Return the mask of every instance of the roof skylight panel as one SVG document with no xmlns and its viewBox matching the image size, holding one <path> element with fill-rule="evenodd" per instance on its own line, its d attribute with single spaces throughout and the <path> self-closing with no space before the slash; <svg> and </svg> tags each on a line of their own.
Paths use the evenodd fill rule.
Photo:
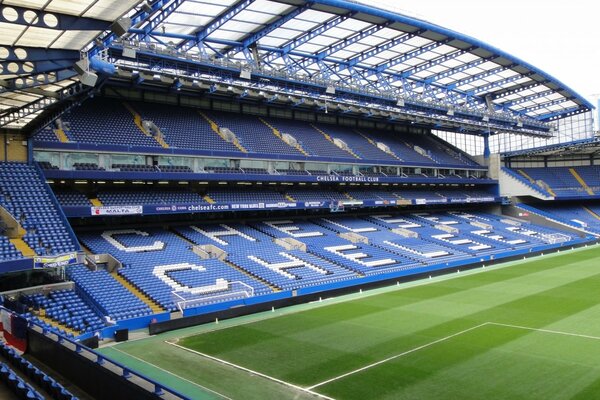
<svg viewBox="0 0 600 400">
<path fill-rule="evenodd" d="M 45 28 L 35 27 L 28 27 L 18 39 L 14 44 L 18 46 L 43 47 L 48 47 L 63 31 Z M 80 41 L 76 41 L 78 42 L 68 48 L 76 49 L 79 50 L 85 43 L 79 44 Z M 93 32 L 95 37 L 99 32 Z"/>
<path fill-rule="evenodd" d="M 434 42 L 430 40 L 419 36 L 415 36 L 405 42 L 407 44 L 414 47 L 422 47 Z"/>
<path fill-rule="evenodd" d="M 297 7 L 286 4 L 272 1 L 264 0 L 257 0 L 248 6 L 245 10 L 250 10 L 267 13 L 274 15 L 284 15 L 290 12 Z"/>
<path fill-rule="evenodd" d="M 27 27 L 23 26 L 15 25 L 7 23 L 0 23 L 0 45 L 12 45 Z"/>
<path fill-rule="evenodd" d="M 311 9 L 307 10 L 301 14 L 302 18 L 319 23 L 322 23 L 336 17 L 338 16 L 328 13 Z"/>
<path fill-rule="evenodd" d="M 97 36 L 97 32 L 91 31 L 76 31 L 68 30 L 70 31 L 65 31 L 52 43 L 51 48 L 61 48 L 68 49 L 79 50 L 89 43 Z"/>
<path fill-rule="evenodd" d="M 98 0 L 82 15 L 86 17 L 106 20 L 109 21 L 113 21 L 131 9 L 139 1 L 133 0 Z"/>
</svg>

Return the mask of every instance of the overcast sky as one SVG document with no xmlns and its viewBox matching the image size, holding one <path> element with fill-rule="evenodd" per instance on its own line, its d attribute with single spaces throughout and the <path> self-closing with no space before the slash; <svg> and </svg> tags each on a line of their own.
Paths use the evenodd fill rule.
<svg viewBox="0 0 600 400">
<path fill-rule="evenodd" d="M 596 104 L 596 94 L 600 94 L 600 49 L 598 23 L 600 16 L 600 5 L 597 0 L 501 0 L 497 1 L 475 0 L 360 0 L 377 6 L 411 15 L 476 38 L 519 58 L 546 72 Z"/>
</svg>

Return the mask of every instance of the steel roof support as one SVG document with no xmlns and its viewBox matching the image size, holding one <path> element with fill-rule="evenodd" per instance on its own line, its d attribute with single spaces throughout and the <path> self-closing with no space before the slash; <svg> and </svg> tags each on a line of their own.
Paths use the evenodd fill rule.
<svg viewBox="0 0 600 400">
<path fill-rule="evenodd" d="M 516 82 L 517 81 L 528 77 L 534 74 L 534 72 L 530 72 L 525 74 L 519 74 L 503 79 L 487 84 L 478 87 L 473 90 L 473 93 L 477 95 L 483 93 L 490 91 L 494 89 L 502 86 L 508 83 Z"/>
<path fill-rule="evenodd" d="M 389 49 L 394 47 L 407 41 L 425 32 L 426 31 L 422 29 L 413 33 L 409 33 L 390 40 L 382 44 L 381 44 L 370 50 L 362 52 L 358 55 L 352 58 L 347 60 L 348 66 L 353 66 L 363 61 Z"/>
<path fill-rule="evenodd" d="M 195 33 L 195 38 L 192 40 L 185 41 L 179 44 L 176 48 L 186 51 L 195 46 L 200 42 L 201 42 L 211 34 L 221 27 L 254 2 L 256 0 L 239 0 L 229 8 L 225 12 L 218 16 L 201 30 Z"/>
<path fill-rule="evenodd" d="M 288 54 L 298 47 L 323 33 L 324 32 L 338 25 L 351 17 L 356 13 L 348 13 L 346 14 L 337 16 L 327 21 L 323 24 L 314 29 L 295 38 L 281 48 L 280 51 L 268 54 L 263 60 L 263 62 L 270 62 L 284 55 Z"/>
<path fill-rule="evenodd" d="M 75 50 L 53 49 L 49 49 L 38 47 L 17 46 L 19 47 L 5 47 L 8 52 L 7 56 L 2 58 L 2 62 L 25 62 L 48 61 L 78 61 L 80 58 L 80 52 Z"/>
<path fill-rule="evenodd" d="M 313 1 L 309 1 L 300 7 L 297 7 L 287 14 L 278 18 L 274 21 L 265 25 L 261 30 L 254 32 L 242 41 L 242 44 L 229 50 L 236 53 L 244 50 L 256 43 L 262 38 L 268 35 L 272 32 L 312 7 Z"/>
<path fill-rule="evenodd" d="M 569 98 L 560 98 L 562 99 L 558 99 L 547 102 L 536 104 L 536 105 L 519 110 L 519 112 L 530 113 L 528 112 L 533 112 L 549 107 L 567 102 L 573 100 Z"/>
<path fill-rule="evenodd" d="M 390 25 L 390 22 L 379 25 L 375 25 L 367 29 L 356 33 L 333 44 L 329 46 L 315 54 L 317 60 L 320 61 L 326 59 L 330 55 L 367 37 L 372 35 L 382 29 Z M 303 64 L 307 66 L 315 62 L 311 59 L 307 59 Z"/>
<path fill-rule="evenodd" d="M 530 101 L 550 95 L 554 93 L 556 93 L 552 90 L 548 90 L 540 92 L 531 95 L 519 98 L 514 100 L 508 101 L 499 104 L 505 107 L 510 107 L 524 103 Z"/>
<path fill-rule="evenodd" d="M 413 58 L 432 50 L 445 44 L 451 41 L 451 39 L 446 39 L 439 42 L 434 42 L 419 48 L 412 50 L 405 54 L 401 56 L 382 64 L 379 65 L 374 69 L 378 72 L 382 72 L 406 61 Z"/>
<path fill-rule="evenodd" d="M 71 69 L 63 69 L 55 72 L 38 74 L 24 75 L 14 78 L 4 80 L 0 80 L 0 93 L 7 91 L 21 90 L 33 88 L 49 84 L 55 83 L 62 80 L 70 78 L 78 74 Z"/>
<path fill-rule="evenodd" d="M 466 49 L 462 50 L 455 51 L 439 57 L 418 65 L 409 69 L 405 70 L 400 73 L 403 76 L 407 77 L 423 71 L 428 69 L 432 67 L 443 63 L 447 61 L 452 60 L 465 54 L 472 51 L 478 47 L 473 46 Z M 431 77 L 429 77 L 425 80 L 430 81 Z"/>
</svg>

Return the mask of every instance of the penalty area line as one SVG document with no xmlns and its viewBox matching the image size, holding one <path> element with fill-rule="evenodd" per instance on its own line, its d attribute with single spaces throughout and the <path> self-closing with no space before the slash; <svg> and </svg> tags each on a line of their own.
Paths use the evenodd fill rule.
<svg viewBox="0 0 600 400">
<path fill-rule="evenodd" d="M 559 335 L 569 336 L 588 339 L 595 340 L 600 340 L 600 337 L 596 336 L 560 331 L 553 330 L 541 328 L 535 328 L 517 325 L 508 324 L 504 323 L 492 322 L 488 322 L 488 324 L 493 325 L 511 328 L 540 332 Z"/>
<path fill-rule="evenodd" d="M 477 329 L 490 324 L 488 321 L 470 328 L 455 333 L 433 341 L 411 349 L 376 362 L 372 363 L 360 368 L 351 371 L 316 384 L 307 388 L 309 390 L 319 387 L 350 376 L 380 365 L 409 354 L 416 352 L 423 349 L 448 340 L 455 337 Z"/>
<path fill-rule="evenodd" d="M 266 379 L 280 384 L 303 392 L 308 393 L 319 398 L 327 400 L 336 400 L 320 393 L 315 392 L 311 390 L 313 388 L 305 388 L 279 379 L 254 370 L 250 369 L 216 357 L 173 343 L 165 340 L 165 343 L 178 348 L 185 351 L 198 355 L 211 360 L 231 367 L 248 373 L 254 375 L 259 376 Z"/>
</svg>

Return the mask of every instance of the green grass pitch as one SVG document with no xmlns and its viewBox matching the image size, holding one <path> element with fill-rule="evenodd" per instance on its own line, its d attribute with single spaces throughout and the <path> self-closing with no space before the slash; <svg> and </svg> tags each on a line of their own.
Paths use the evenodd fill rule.
<svg viewBox="0 0 600 400">
<path fill-rule="evenodd" d="M 600 399 L 600 247 L 587 248 L 465 273 L 458 273 L 429 281 L 391 287 L 324 301 L 168 333 L 103 349 L 106 354 L 172 386 L 195 399 L 299 399 L 322 398 L 345 399 Z"/>
</svg>

